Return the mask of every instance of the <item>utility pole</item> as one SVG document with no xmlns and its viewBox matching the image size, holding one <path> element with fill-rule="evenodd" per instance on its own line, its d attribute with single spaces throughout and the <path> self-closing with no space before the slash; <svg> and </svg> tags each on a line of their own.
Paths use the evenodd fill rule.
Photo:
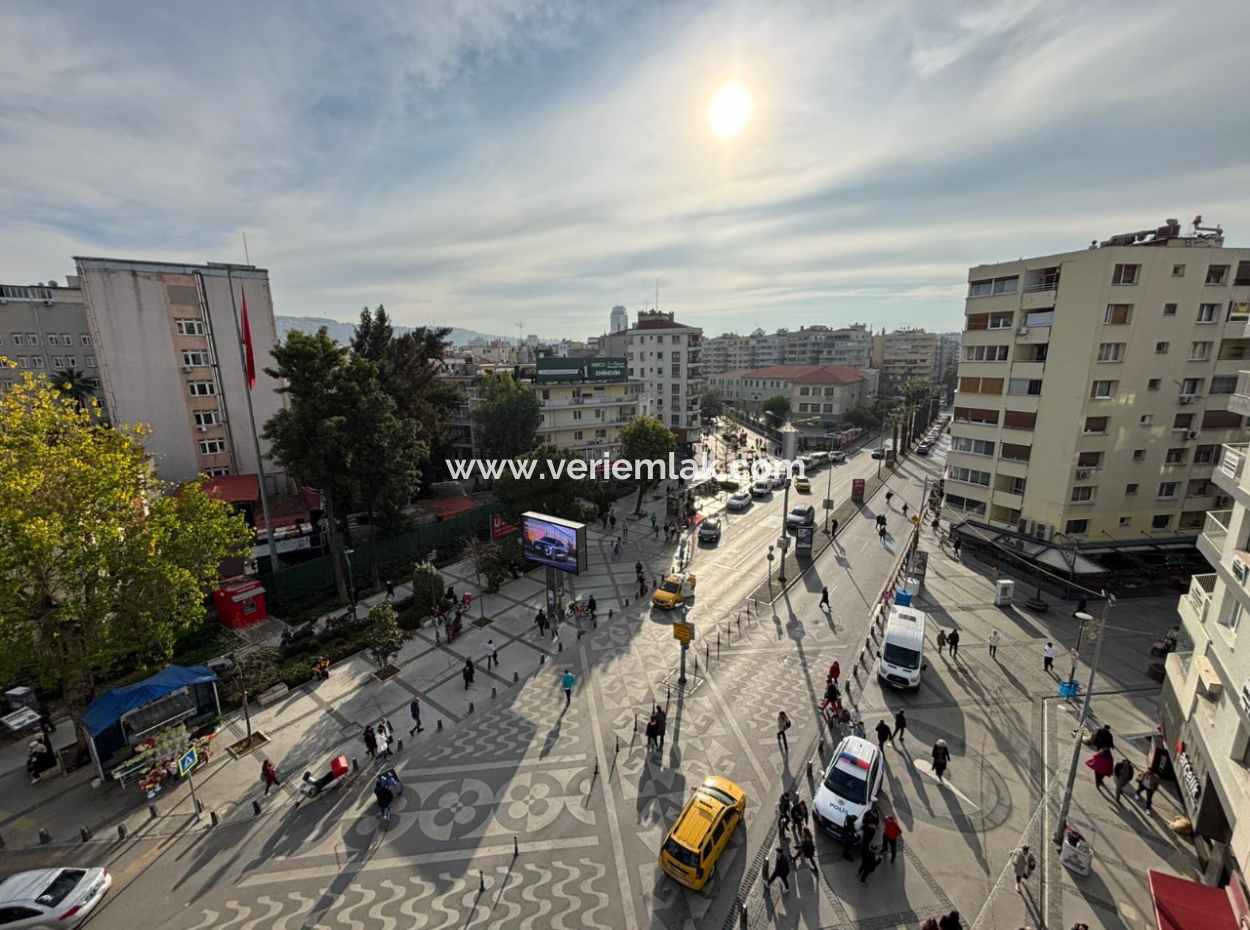
<svg viewBox="0 0 1250 930">
<path fill-rule="evenodd" d="M 1088 714 L 1102 646 L 1105 636 L 1106 619 L 1110 608 L 1114 603 L 1115 598 L 1105 590 L 1101 592 L 1104 601 L 1094 653 L 1091 663 L 1083 705 L 1077 725 L 1064 794 L 1053 840 L 1057 845 L 1061 845 L 1064 839 L 1067 816 L 1069 812 L 1082 742 L 1080 735 L 1084 727 Z"/>
</svg>

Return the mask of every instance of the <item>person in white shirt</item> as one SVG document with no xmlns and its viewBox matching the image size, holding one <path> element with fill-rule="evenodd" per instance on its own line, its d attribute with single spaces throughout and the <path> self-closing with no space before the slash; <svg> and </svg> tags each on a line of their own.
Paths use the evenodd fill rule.
<svg viewBox="0 0 1250 930">
<path fill-rule="evenodd" d="M 1056 653 L 1056 648 L 1052 642 L 1047 642 L 1044 651 L 1044 671 L 1048 673 L 1053 672 L 1053 664 Z"/>
</svg>

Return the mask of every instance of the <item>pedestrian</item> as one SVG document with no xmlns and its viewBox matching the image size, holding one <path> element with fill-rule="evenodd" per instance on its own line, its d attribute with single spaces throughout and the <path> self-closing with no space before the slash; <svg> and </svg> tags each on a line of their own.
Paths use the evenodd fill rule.
<svg viewBox="0 0 1250 930">
<path fill-rule="evenodd" d="M 893 496 L 894 496 L 893 492 L 888 490 L 885 496 L 885 498 L 887 505 L 891 504 Z"/>
<path fill-rule="evenodd" d="M 886 849 L 890 850 L 890 863 L 894 862 L 897 856 L 898 846 L 898 841 L 901 837 L 902 832 L 901 827 L 893 815 L 885 815 L 882 832 L 883 836 L 883 856 Z"/>
<path fill-rule="evenodd" d="M 1114 749 L 1114 740 L 1111 733 L 1111 729 L 1109 725 L 1105 724 L 1092 734 L 1090 742 L 1095 749 Z"/>
<path fill-rule="evenodd" d="M 801 857 L 808 860 L 811 865 L 813 872 L 819 872 L 816 860 L 816 848 L 814 836 L 810 827 L 804 826 L 802 832 L 802 836 L 799 842 L 799 852 Z"/>
<path fill-rule="evenodd" d="M 1048 641 L 1044 649 L 1044 672 L 1053 674 L 1053 666 L 1056 653 L 1056 648 L 1053 643 Z"/>
<path fill-rule="evenodd" d="M 878 740 L 879 750 L 883 750 L 886 742 L 892 740 L 892 732 L 889 726 L 884 720 L 880 720 L 874 729 Z"/>
<path fill-rule="evenodd" d="M 931 525 L 932 532 L 936 535 L 940 536 L 940 517 L 935 517 Z M 939 541 L 941 546 L 941 541 Z"/>
<path fill-rule="evenodd" d="M 904 708 L 900 708 L 896 713 L 894 719 L 894 733 L 891 742 L 893 742 L 893 738 L 897 738 L 902 743 L 907 725 Z"/>
<path fill-rule="evenodd" d="M 366 750 L 367 756 L 372 759 L 377 757 L 378 741 L 372 725 L 367 725 L 363 734 L 363 740 Z"/>
<path fill-rule="evenodd" d="M 465 665 L 462 671 L 462 676 L 464 680 L 464 687 L 467 691 L 474 681 L 475 670 L 471 658 L 467 658 Z"/>
<path fill-rule="evenodd" d="M 821 707 L 823 711 L 831 711 L 835 719 L 838 715 L 838 707 L 840 694 L 837 683 L 833 678 L 828 678 L 825 692 Z"/>
<path fill-rule="evenodd" d="M 657 514 L 653 511 L 650 516 L 650 521 L 654 529 L 657 525 Z"/>
<path fill-rule="evenodd" d="M 790 812 L 792 805 L 792 799 L 790 794 L 787 790 L 780 795 L 777 805 L 777 811 L 779 820 L 783 834 L 790 821 Z"/>
<path fill-rule="evenodd" d="M 541 638 L 545 638 L 548 621 L 545 613 L 540 607 L 535 617 L 535 622 L 538 628 Z"/>
<path fill-rule="evenodd" d="M 950 753 L 948 748 L 944 739 L 938 739 L 935 744 L 932 751 L 932 766 L 934 772 L 937 776 L 940 783 L 943 779 L 943 775 L 946 769 L 950 759 Z"/>
<path fill-rule="evenodd" d="M 784 711 L 779 711 L 777 715 L 777 739 L 780 747 L 784 752 L 788 754 L 788 739 L 786 733 L 792 723 Z"/>
<path fill-rule="evenodd" d="M 1123 758 L 1116 763 L 1113 769 L 1113 773 L 1116 786 L 1115 795 L 1116 804 L 1121 804 L 1121 796 L 1124 791 L 1132 781 L 1135 774 L 1135 767 L 1127 758 Z"/>
<path fill-rule="evenodd" d="M 923 922 L 920 927 L 920 930 L 939 930 L 939 925 L 937 919 L 930 917 Z"/>
<path fill-rule="evenodd" d="M 375 785 L 374 793 L 380 808 L 382 818 L 384 822 L 389 822 L 390 812 L 390 806 L 394 799 L 394 794 L 386 782 L 379 780 Z"/>
<path fill-rule="evenodd" d="M 957 561 L 960 557 L 962 545 L 962 539 L 956 535 L 952 543 L 953 553 Z"/>
<path fill-rule="evenodd" d="M 667 717 L 666 710 L 661 706 L 656 704 L 656 714 L 658 726 L 657 735 L 658 748 L 662 751 L 664 746 L 666 731 Z"/>
<path fill-rule="evenodd" d="M 617 519 L 614 513 L 610 513 L 608 520 L 611 531 L 614 532 L 615 530 Z"/>
<path fill-rule="evenodd" d="M 392 729 L 387 718 L 383 717 L 377 726 L 376 731 L 376 738 L 378 742 L 378 759 L 389 758 L 391 754 L 391 745 L 394 739 Z"/>
<path fill-rule="evenodd" d="M 560 687 L 564 689 L 564 706 L 567 707 L 573 702 L 573 686 L 578 681 L 571 668 L 564 669 L 564 677 L 560 679 Z"/>
<path fill-rule="evenodd" d="M 828 676 L 836 682 L 838 682 L 840 678 L 840 666 L 839 662 L 835 660 L 832 663 L 829 669 Z"/>
<path fill-rule="evenodd" d="M 909 506 L 906 501 L 904 501 L 901 508 L 903 517 L 904 516 L 905 518 L 908 514 L 908 508 Z"/>
<path fill-rule="evenodd" d="M 797 799 L 791 806 L 791 819 L 794 835 L 796 839 L 800 836 L 802 830 L 806 828 L 809 812 L 807 802 L 801 799 Z"/>
<path fill-rule="evenodd" d="M 865 884 L 869 875 L 874 871 L 881 862 L 881 858 L 877 853 L 877 846 L 867 846 L 862 849 L 860 866 L 858 872 L 859 880 L 861 884 Z"/>
<path fill-rule="evenodd" d="M 261 778 L 265 785 L 264 795 L 267 796 L 271 787 L 280 785 L 278 774 L 276 767 L 272 760 L 266 759 L 262 765 Z"/>
<path fill-rule="evenodd" d="M 873 845 L 878 830 L 879 820 L 877 813 L 874 809 L 869 809 L 865 814 L 861 826 L 861 831 L 859 841 L 861 853 Z"/>
<path fill-rule="evenodd" d="M 645 728 L 646 743 L 648 752 L 657 750 L 658 725 L 657 715 L 653 713 L 649 719 Z"/>
<path fill-rule="evenodd" d="M 1106 746 L 1098 749 L 1086 762 L 1087 766 L 1093 770 L 1097 789 L 1102 790 L 1105 778 L 1113 774 L 1114 768 L 1111 749 Z"/>
<path fill-rule="evenodd" d="M 831 521 L 831 538 L 836 539 L 839 527 L 839 522 L 836 518 Z"/>
<path fill-rule="evenodd" d="M 947 640 L 949 646 L 950 654 L 953 657 L 957 656 L 960 639 L 960 635 L 958 630 L 954 630 L 948 635 Z"/>
<path fill-rule="evenodd" d="M 790 884 L 788 879 L 791 871 L 791 866 L 788 854 L 783 846 L 779 845 L 776 850 L 775 857 L 775 863 L 770 874 L 765 874 L 766 886 L 769 891 L 774 880 L 780 879 L 784 887 L 786 894 L 790 892 Z"/>
<path fill-rule="evenodd" d="M 453 585 L 448 585 L 445 596 L 453 604 L 458 600 Z"/>
<path fill-rule="evenodd" d="M 388 579 L 385 583 L 388 601 L 394 600 L 395 592 L 394 582 Z"/>
<path fill-rule="evenodd" d="M 962 930 L 962 925 L 960 915 L 957 910 L 952 910 L 946 917 L 939 920 L 939 930 Z"/>
<path fill-rule="evenodd" d="M 653 513 L 652 518 L 652 525 L 653 533 L 654 537 L 658 539 L 659 537 L 660 530 L 658 525 L 655 521 L 655 516 Z"/>
<path fill-rule="evenodd" d="M 600 517 L 604 532 L 608 531 L 608 519 L 609 519 L 607 511 L 605 510 Z"/>
<path fill-rule="evenodd" d="M 861 715 L 857 708 L 851 710 L 850 722 L 853 734 L 859 738 L 864 738 L 865 732 Z"/>
<path fill-rule="evenodd" d="M 843 851 L 843 859 L 851 862 L 854 858 L 854 852 L 858 843 L 857 820 L 857 814 L 847 813 L 842 829 Z"/>
<path fill-rule="evenodd" d="M 622 547 L 619 538 L 613 546 L 612 554 L 614 560 L 619 560 L 622 553 Z"/>
<path fill-rule="evenodd" d="M 987 643 L 989 654 L 991 658 L 996 658 L 996 653 L 999 643 L 1000 636 L 997 630 L 993 630 L 989 635 L 987 639 Z"/>
<path fill-rule="evenodd" d="M 1013 868 L 1015 880 L 1015 889 L 1018 894 L 1023 894 L 1023 883 L 1031 876 L 1037 865 L 1035 857 L 1028 845 L 1023 845 L 1015 851 L 1013 858 Z"/>
<path fill-rule="evenodd" d="M 597 606 L 596 598 L 592 594 L 588 599 L 587 606 L 592 622 L 596 620 Z"/>
<path fill-rule="evenodd" d="M 1086 597 L 1082 596 L 1079 599 L 1075 610 L 1073 616 L 1086 611 L 1087 601 Z"/>
<path fill-rule="evenodd" d="M 421 723 L 421 708 L 419 696 L 413 695 L 409 708 L 411 717 L 414 723 L 413 727 L 410 730 L 410 736 L 423 730 Z"/>
<path fill-rule="evenodd" d="M 942 655 L 944 649 L 947 644 L 947 636 L 944 630 L 939 630 L 936 640 L 939 653 L 939 655 Z"/>
<path fill-rule="evenodd" d="M 492 667 L 497 667 L 499 663 L 498 652 L 493 639 L 488 639 L 487 645 L 488 655 L 487 653 L 488 670 Z"/>
<path fill-rule="evenodd" d="M 882 523 L 878 525 L 878 531 L 879 539 L 884 541 L 887 534 L 886 525 Z"/>
<path fill-rule="evenodd" d="M 629 526 L 628 522 L 624 522 L 622 528 L 622 535 L 624 539 L 628 539 L 629 530 Z"/>
<path fill-rule="evenodd" d="M 819 606 L 824 609 L 828 609 L 830 605 L 828 588 L 826 586 L 822 588 L 822 593 Z"/>
<path fill-rule="evenodd" d="M 1147 811 L 1152 811 L 1152 799 L 1161 782 L 1160 777 L 1153 771 L 1147 768 L 1142 773 L 1138 780 L 1135 796 L 1140 802 L 1143 790 L 1146 796 L 1144 806 Z"/>
<path fill-rule="evenodd" d="M 644 576 L 640 575 L 639 578 L 639 598 L 645 598 L 647 591 L 647 584 Z"/>
</svg>

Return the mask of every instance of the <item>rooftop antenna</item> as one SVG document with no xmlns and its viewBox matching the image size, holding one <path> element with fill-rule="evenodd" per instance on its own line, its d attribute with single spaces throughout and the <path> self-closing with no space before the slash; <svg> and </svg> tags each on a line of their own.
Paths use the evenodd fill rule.
<svg viewBox="0 0 1250 930">
<path fill-rule="evenodd" d="M 659 306 L 658 301 L 659 281 L 658 276 L 656 280 L 655 299 L 655 309 L 658 313 Z"/>
<path fill-rule="evenodd" d="M 245 230 L 241 232 L 242 236 L 243 245 L 245 253 L 245 263 L 250 265 L 250 258 L 248 253 L 248 249 Z"/>
</svg>

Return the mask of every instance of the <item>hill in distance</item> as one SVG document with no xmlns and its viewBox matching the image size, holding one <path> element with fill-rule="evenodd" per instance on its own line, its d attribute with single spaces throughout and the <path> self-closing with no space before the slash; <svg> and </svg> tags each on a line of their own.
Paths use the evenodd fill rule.
<svg viewBox="0 0 1250 930">
<path fill-rule="evenodd" d="M 275 321 L 279 337 L 284 340 L 288 331 L 295 330 L 311 334 L 316 332 L 321 326 L 327 327 L 330 337 L 343 346 L 350 343 L 354 329 L 355 322 L 344 322 L 322 317 L 303 317 L 275 315 Z M 476 340 L 490 341 L 496 339 L 510 339 L 506 337 L 482 333 L 457 327 L 453 327 L 449 336 L 452 346 L 464 345 Z M 397 334 L 407 333 L 412 327 L 395 324 L 394 329 Z M 514 336 L 508 341 L 516 341 Z"/>
</svg>

